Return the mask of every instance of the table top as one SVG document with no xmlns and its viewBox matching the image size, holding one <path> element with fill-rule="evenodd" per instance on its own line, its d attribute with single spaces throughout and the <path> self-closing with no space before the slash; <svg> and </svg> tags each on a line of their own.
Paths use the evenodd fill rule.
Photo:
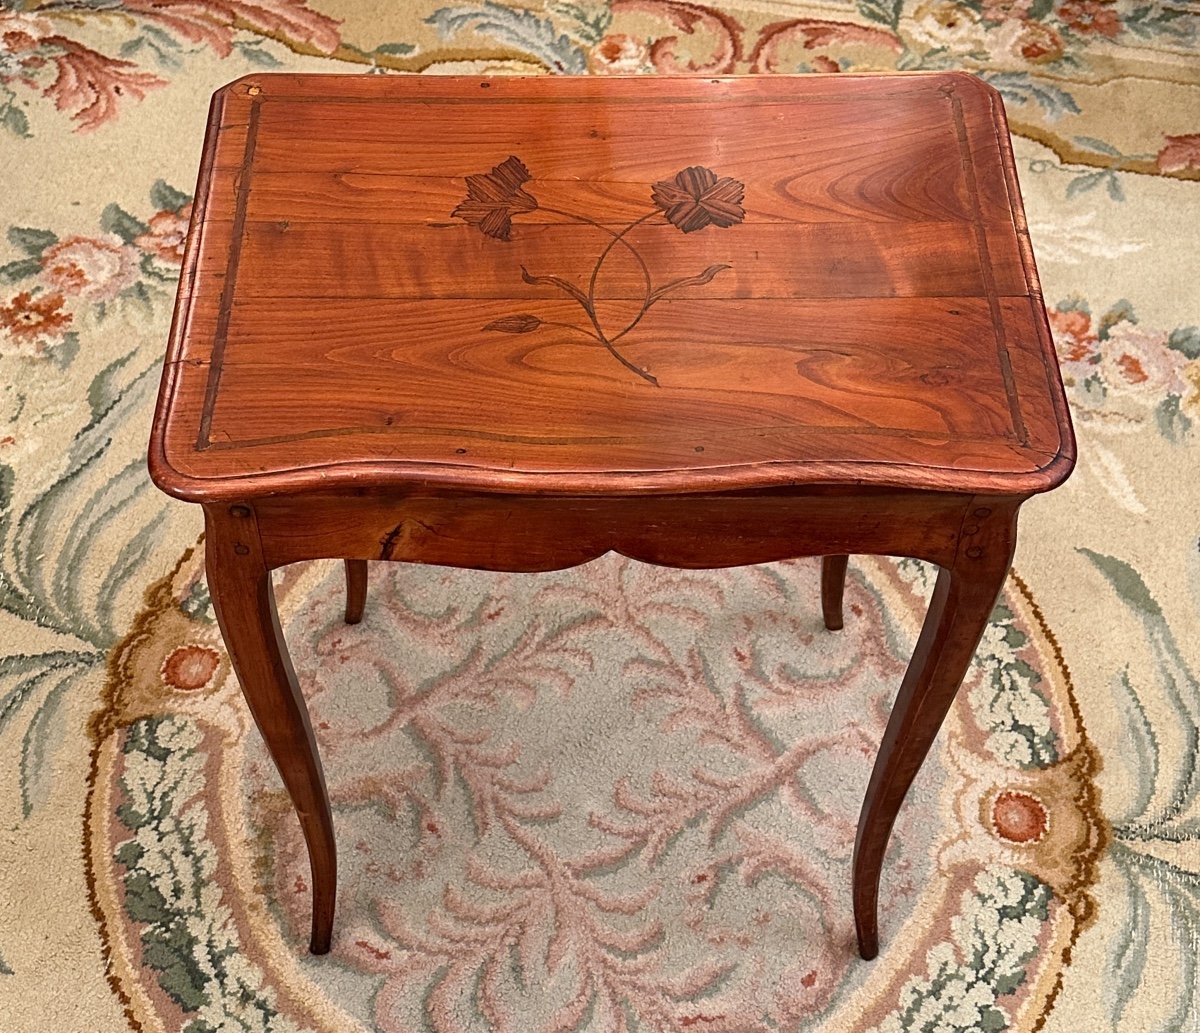
<svg viewBox="0 0 1200 1033">
<path fill-rule="evenodd" d="M 198 502 L 325 489 L 407 487 L 566 494 L 723 491 L 828 484 L 1024 495 L 1054 487 L 1071 471 L 1075 447 L 1020 202 L 1002 104 L 994 90 L 963 72 L 906 75 L 628 78 L 252 75 L 225 86 L 214 98 L 150 454 L 151 475 L 166 492 Z"/>
</svg>

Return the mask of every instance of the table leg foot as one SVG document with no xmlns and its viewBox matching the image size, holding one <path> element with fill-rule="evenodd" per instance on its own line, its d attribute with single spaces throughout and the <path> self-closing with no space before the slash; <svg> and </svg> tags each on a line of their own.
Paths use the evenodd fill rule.
<svg viewBox="0 0 1200 1033">
<path fill-rule="evenodd" d="M 345 622 L 352 625 L 359 623 L 362 619 L 365 607 L 368 579 L 367 561 L 347 559 L 344 561 L 346 584 L 346 599 Z"/>
<path fill-rule="evenodd" d="M 896 815 L 939 730 L 970 663 L 1006 577 L 1015 543 L 1015 520 L 1008 525 L 1012 534 L 997 533 L 986 550 L 971 548 L 974 558 L 940 570 L 923 628 L 888 721 L 860 815 L 853 859 L 853 893 L 855 922 L 860 954 L 867 961 L 878 954 L 877 900 L 881 867 Z"/>
<path fill-rule="evenodd" d="M 822 557 L 821 598 L 824 623 L 827 629 L 832 631 L 843 629 L 843 600 L 848 560 L 848 555 L 832 555 Z"/>
<path fill-rule="evenodd" d="M 206 541 L 206 569 L 209 588 L 221 631 L 248 705 L 297 812 L 309 852 L 313 891 L 313 912 L 310 950 L 317 955 L 330 949 L 336 894 L 336 850 L 330 804 L 312 727 L 280 627 L 269 572 L 263 563 L 251 519 L 249 528 L 210 516 Z"/>
</svg>

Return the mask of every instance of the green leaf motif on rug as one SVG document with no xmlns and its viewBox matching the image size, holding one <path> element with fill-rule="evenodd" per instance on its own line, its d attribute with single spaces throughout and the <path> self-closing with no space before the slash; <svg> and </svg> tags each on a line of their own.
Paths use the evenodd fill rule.
<svg viewBox="0 0 1200 1033">
<path fill-rule="evenodd" d="M 120 57 L 127 60 L 139 58 L 144 51 L 152 55 L 159 67 L 172 70 L 182 70 L 183 64 L 179 56 L 183 51 L 181 44 L 167 32 L 151 24 L 147 24 L 142 27 L 141 34 L 125 41 L 118 50 Z"/>
<path fill-rule="evenodd" d="M 584 5 L 566 0 L 560 0 L 549 5 L 551 11 L 569 18 L 576 23 L 571 35 L 590 45 L 599 43 L 610 29 L 613 19 L 613 12 L 610 5 L 606 3 L 602 7 L 592 10 L 586 9 Z"/>
<path fill-rule="evenodd" d="M 19 138 L 27 138 L 31 136 L 28 119 L 24 111 L 19 108 L 11 98 L 0 111 L 0 124 L 15 136 Z"/>
<path fill-rule="evenodd" d="M 1107 970 L 1102 984 L 1114 1030 L 1123 1029 L 1127 1010 L 1136 996 L 1144 992 L 1148 977 L 1153 978 L 1157 959 L 1152 959 L 1149 949 L 1157 926 L 1169 929 L 1171 937 L 1184 944 L 1193 943 L 1200 937 L 1200 875 L 1140 850 L 1119 840 L 1110 849 L 1110 859 L 1125 883 L 1124 913 L 1117 918 L 1117 928 L 1121 930 L 1108 951 Z M 1185 947 L 1178 954 L 1179 969 L 1174 1007 L 1156 1029 L 1175 1031 L 1188 1029 L 1187 1022 L 1194 1014 L 1199 989 L 1196 952 Z"/>
<path fill-rule="evenodd" d="M 903 0 L 858 0 L 858 11 L 864 17 L 870 20 L 887 26 L 894 30 L 898 28 L 899 22 L 903 7 Z"/>
<path fill-rule="evenodd" d="M 1177 858 L 1200 842 L 1200 766 L 1200 680 L 1189 666 L 1161 606 L 1137 570 L 1123 559 L 1080 547 L 1143 628 L 1153 661 L 1148 678 L 1127 662 L 1115 680 L 1116 700 L 1121 704 L 1130 754 L 1137 760 L 1128 771 L 1138 790 L 1122 813 L 1110 814 L 1114 840 L 1108 855 L 1125 884 L 1124 911 L 1114 927 L 1123 930 L 1109 949 L 1107 970 L 1102 985 L 1114 1028 L 1122 1028 L 1126 1012 L 1154 965 L 1147 947 L 1159 929 L 1186 945 L 1200 939 L 1200 875 L 1157 855 L 1168 851 Z M 1180 967 L 1173 1011 L 1157 1029 L 1181 1029 L 1193 1011 L 1198 993 L 1196 952 L 1184 948 L 1178 955 Z M 1155 729 L 1148 716 L 1152 705 L 1166 705 L 1173 722 L 1170 739 Z"/>
<path fill-rule="evenodd" d="M 587 71 L 587 59 L 584 50 L 572 41 L 566 33 L 561 33 L 550 18 L 538 18 L 532 11 L 515 9 L 487 0 L 483 5 L 441 8 L 427 18 L 426 22 L 435 26 L 444 39 L 470 28 L 480 35 L 492 36 L 538 59 L 553 71 L 563 74 L 581 74 Z"/>
<path fill-rule="evenodd" d="M 234 42 L 233 47 L 252 65 L 259 68 L 277 68 L 282 66 L 282 62 L 270 52 L 264 48 L 261 41 L 246 41 L 240 40 Z"/>
<path fill-rule="evenodd" d="M 1147 738 L 1137 735 L 1144 722 L 1130 722 L 1130 733 L 1151 759 L 1150 769 L 1138 773 L 1151 780 L 1153 792 L 1142 796 L 1142 810 L 1113 818 L 1115 836 L 1130 842 L 1160 841 L 1178 843 L 1200 839 L 1200 817 L 1190 817 L 1200 799 L 1200 681 L 1190 669 L 1159 604 L 1137 571 L 1128 563 L 1116 557 L 1080 548 L 1141 622 L 1150 648 L 1158 689 L 1174 714 L 1176 732 L 1183 738 L 1180 747 L 1165 752 L 1152 734 Z M 1130 677 L 1130 664 L 1125 665 L 1120 681 L 1135 712 L 1145 712 Z"/>
<path fill-rule="evenodd" d="M 300 1027 L 278 1012 L 274 994 L 265 984 L 263 974 L 243 953 L 232 916 L 216 879 L 217 851 L 207 836 L 207 810 L 196 798 L 203 784 L 202 734 L 195 724 L 174 715 L 142 719 L 126 729 L 121 787 L 126 798 L 115 814 L 132 836 L 114 850 L 115 860 L 123 867 L 124 905 L 130 920 L 141 925 L 141 962 L 153 971 L 160 987 L 189 1018 L 181 1033 L 212 1033 L 226 1029 L 280 1033 L 300 1033 Z"/>
<path fill-rule="evenodd" d="M 1143 580 L 1134 568 L 1126 562 L 1115 557 L 1102 554 L 1086 548 L 1078 550 L 1089 559 L 1106 578 L 1124 602 L 1144 618 L 1156 619 L 1162 617 L 1162 611 Z"/>
<path fill-rule="evenodd" d="M 209 624 L 215 624 L 215 613 L 206 581 L 198 579 L 192 586 L 188 593 L 179 603 L 180 610 L 190 618 Z"/>
<path fill-rule="evenodd" d="M 1178 327 L 1168 335 L 1167 347 L 1180 353 L 1189 359 L 1200 359 L 1200 327 L 1194 326 Z"/>
<path fill-rule="evenodd" d="M 1155 422 L 1162 436 L 1173 443 L 1178 443 L 1191 431 L 1192 421 L 1182 410 L 1179 396 L 1168 396 L 1155 409 Z"/>
<path fill-rule="evenodd" d="M 971 708 L 988 732 L 988 748 L 999 758 L 1024 768 L 1047 767 L 1059 760 L 1057 737 L 1051 722 L 1049 703 L 1038 687 L 1043 678 L 1020 653 L 1030 639 L 1016 624 L 1016 616 L 1006 605 L 1000 604 L 995 607 L 973 662 L 985 675 L 970 693 Z"/>
<path fill-rule="evenodd" d="M 128 244 L 132 244 L 138 237 L 147 232 L 148 226 L 124 210 L 117 204 L 113 203 L 108 205 L 101 214 L 100 221 L 101 228 L 108 232 L 115 234 Z"/>
<path fill-rule="evenodd" d="M 150 201 L 155 208 L 162 211 L 180 212 L 192 202 L 192 196 L 171 186 L 160 178 L 152 186 L 150 190 Z"/>
<path fill-rule="evenodd" d="M 1036 79 L 1028 72 L 1005 71 L 980 73 L 980 78 L 1000 92 L 1006 102 L 1020 108 L 1031 103 L 1040 107 L 1049 121 L 1056 121 L 1065 114 L 1077 115 L 1082 113 L 1078 104 L 1070 93 L 1058 86 L 1041 79 Z"/>
<path fill-rule="evenodd" d="M 12 226 L 7 233 L 7 238 L 10 243 L 30 256 L 40 257 L 43 251 L 58 242 L 58 236 L 51 231 L 28 227 Z"/>
<path fill-rule="evenodd" d="M 413 53 L 416 47 L 413 44 L 398 42 L 380 44 L 375 47 L 373 53 L 401 57 L 409 55 Z"/>
<path fill-rule="evenodd" d="M 1001 999 L 1014 994 L 1026 979 L 1026 965 L 1038 952 L 1038 937 L 1049 914 L 1052 889 L 1030 873 L 996 870 L 983 871 L 976 877 L 973 890 L 963 894 L 962 912 L 952 920 L 950 939 L 932 948 L 926 957 L 928 973 L 924 978 L 908 980 L 901 992 L 900 1007 L 876 1027 L 875 1033 L 997 1033 L 1009 1027 L 1010 1019 Z"/>
</svg>

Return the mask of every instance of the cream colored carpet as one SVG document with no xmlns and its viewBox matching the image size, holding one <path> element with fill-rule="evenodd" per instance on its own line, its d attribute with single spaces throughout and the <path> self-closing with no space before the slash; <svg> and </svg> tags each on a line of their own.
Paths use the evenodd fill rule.
<svg viewBox="0 0 1200 1033">
<path fill-rule="evenodd" d="M 1200 11 L 1194 3 L 1084 0 L 748 0 L 719 4 L 634 0 L 529 3 L 312 0 L 0 0 L 0 755 L 0 1029 L 19 1031 L 187 1030 L 588 1031 L 1200 1031 L 1200 620 Z M 374 565 L 365 623 L 342 625 L 340 568 L 316 563 L 280 575 L 281 608 L 320 738 L 334 801 L 342 870 L 335 947 L 325 959 L 307 955 L 308 871 L 297 825 L 228 669 L 203 581 L 199 510 L 162 498 L 148 482 L 143 459 L 210 91 L 236 76 L 273 69 L 441 73 L 756 73 L 950 67 L 976 71 L 1005 94 L 1031 228 L 1080 440 L 1080 467 L 1065 487 L 1026 506 L 1014 573 L 966 685 L 900 820 L 885 874 L 881 959 L 863 964 L 852 950 L 848 853 L 871 758 L 922 616 L 930 571 L 913 562 L 853 561 L 845 632 L 822 631 L 814 561 L 717 572 L 670 572 L 611 556 L 574 571 L 525 576 Z"/>
</svg>

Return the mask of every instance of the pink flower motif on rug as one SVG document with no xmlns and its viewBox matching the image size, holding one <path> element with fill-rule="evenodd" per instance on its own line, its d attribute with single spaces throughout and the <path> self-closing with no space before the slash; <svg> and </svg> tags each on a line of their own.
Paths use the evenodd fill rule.
<svg viewBox="0 0 1200 1033">
<path fill-rule="evenodd" d="M 0 306 L 0 355 L 13 353 L 34 356 L 40 355 L 48 345 L 60 341 L 63 333 L 72 321 L 71 313 L 63 311 L 65 298 L 58 294 L 42 294 L 35 296 L 29 291 L 21 291 Z"/>
<path fill-rule="evenodd" d="M 145 99 L 151 90 L 167 85 L 167 80 L 124 57 L 115 57 L 74 37 L 89 23 L 114 26 L 128 35 L 119 53 L 187 53 L 178 39 L 211 48 L 219 57 L 230 58 L 240 35 L 248 32 L 323 54 L 332 54 L 341 43 L 337 21 L 309 7 L 305 0 L 127 0 L 115 5 L 44 4 L 35 15 L 0 7 L 0 48 L 7 59 L 0 66 L 0 83 L 15 83 L 53 101 L 56 110 L 69 115 L 79 131 L 93 131 L 115 119 L 124 105 Z M 8 104 L 0 113 L 0 125 L 20 136 L 30 136 L 28 118 L 13 102 L 11 90 Z M 146 34 L 154 44 L 147 48 Z"/>
<path fill-rule="evenodd" d="M 1164 137 L 1165 144 L 1157 156 L 1157 165 L 1162 172 L 1175 172 L 1191 169 L 1200 169 L 1200 133 Z"/>
<path fill-rule="evenodd" d="M 110 301 L 136 282 L 139 276 L 138 260 L 140 256 L 135 249 L 124 244 L 114 235 L 103 239 L 74 236 L 54 244 L 42 253 L 43 279 L 51 287 L 67 295 L 74 295 L 89 301 Z"/>
<path fill-rule="evenodd" d="M 177 211 L 170 210 L 157 212 L 149 220 L 146 231 L 134 238 L 133 245 L 170 263 L 182 263 L 187 235 L 193 206 L 189 203 Z"/>
</svg>

